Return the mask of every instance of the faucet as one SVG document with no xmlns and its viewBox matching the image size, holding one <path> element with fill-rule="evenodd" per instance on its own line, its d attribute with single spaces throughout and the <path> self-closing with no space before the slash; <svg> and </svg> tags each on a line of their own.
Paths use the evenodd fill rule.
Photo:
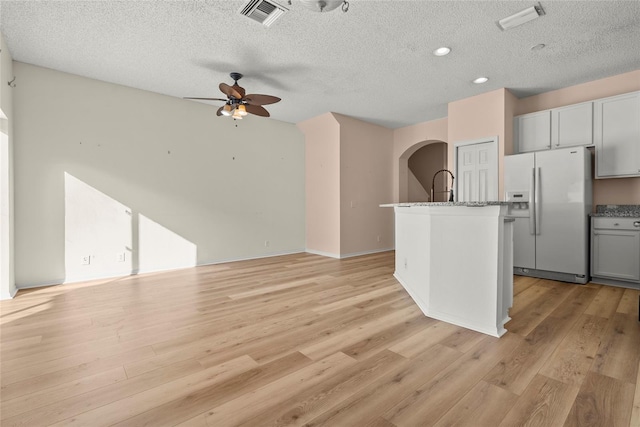
<svg viewBox="0 0 640 427">
<path fill-rule="evenodd" d="M 449 191 L 449 201 L 452 202 L 454 201 L 454 192 L 453 188 L 454 184 L 454 180 L 455 178 L 452 172 L 446 169 L 444 169 L 437 171 L 434 175 L 432 181 L 431 195 L 431 199 L 432 203 L 434 201 L 435 189 L 435 179 L 438 174 L 442 172 L 445 172 L 451 175 L 452 181 L 451 188 L 450 190 L 446 190 L 446 185 L 445 188 L 445 192 Z"/>
</svg>

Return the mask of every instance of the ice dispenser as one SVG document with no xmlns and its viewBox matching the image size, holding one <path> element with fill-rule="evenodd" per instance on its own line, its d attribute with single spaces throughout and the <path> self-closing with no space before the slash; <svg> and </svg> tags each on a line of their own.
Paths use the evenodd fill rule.
<svg viewBox="0 0 640 427">
<path fill-rule="evenodd" d="M 506 193 L 506 200 L 509 204 L 508 209 L 508 215 L 512 216 L 527 217 L 529 216 L 529 205 L 530 197 L 529 191 L 511 191 Z"/>
</svg>

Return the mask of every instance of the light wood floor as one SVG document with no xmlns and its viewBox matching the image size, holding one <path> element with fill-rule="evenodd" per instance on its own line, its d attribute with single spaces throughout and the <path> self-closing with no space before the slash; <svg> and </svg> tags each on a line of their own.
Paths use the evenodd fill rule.
<svg viewBox="0 0 640 427">
<path fill-rule="evenodd" d="M 15 300 L 1 302 L 1 426 L 79 425 L 222 426 L 322 425 L 329 426 L 640 426 L 640 324 L 638 320 L 638 291 L 590 284 L 584 286 L 527 278 L 516 277 L 515 299 L 507 334 L 498 339 L 424 317 L 393 276 L 393 252 L 340 260 L 302 254 L 129 277 L 116 280 L 60 286 L 19 293 Z"/>
</svg>

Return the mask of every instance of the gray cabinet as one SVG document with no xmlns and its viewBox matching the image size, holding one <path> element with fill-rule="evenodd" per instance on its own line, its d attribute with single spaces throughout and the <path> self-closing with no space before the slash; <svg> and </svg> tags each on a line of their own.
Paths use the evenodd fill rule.
<svg viewBox="0 0 640 427">
<path fill-rule="evenodd" d="M 608 279 L 613 280 L 612 284 L 621 284 L 617 281 L 628 282 L 640 285 L 640 218 L 603 218 L 597 217 L 592 219 L 591 260 L 591 273 L 594 282 L 599 282 L 602 278 L 606 284 Z"/>
<path fill-rule="evenodd" d="M 594 137 L 596 149 L 596 178 L 640 176 L 640 91 L 622 95 L 601 99 L 594 102 Z"/>
<path fill-rule="evenodd" d="M 585 102 L 551 110 L 551 142 L 553 148 L 559 148 L 575 146 L 585 146 L 593 144 L 593 102 Z"/>
<path fill-rule="evenodd" d="M 514 118 L 514 132 L 516 139 L 517 152 L 521 153 L 535 151 L 551 149 L 551 110 L 542 111 L 518 116 Z"/>
<path fill-rule="evenodd" d="M 523 115 L 514 118 L 514 133 L 517 150 L 520 153 L 575 146 L 587 146 L 593 144 L 593 102 L 587 102 Z"/>
</svg>

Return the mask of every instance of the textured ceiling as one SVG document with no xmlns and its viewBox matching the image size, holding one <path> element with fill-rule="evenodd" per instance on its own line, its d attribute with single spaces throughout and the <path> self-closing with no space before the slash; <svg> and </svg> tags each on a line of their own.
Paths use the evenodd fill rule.
<svg viewBox="0 0 640 427">
<path fill-rule="evenodd" d="M 240 84 L 250 93 L 264 93 L 282 97 L 282 102 L 267 107 L 275 119 L 294 123 L 331 111 L 394 128 L 447 116 L 447 103 L 503 87 L 522 97 L 634 70 L 640 68 L 640 1 L 541 1 L 546 15 L 512 30 L 500 31 L 495 21 L 538 3 L 533 1 L 402 1 L 350 0 L 350 11 L 313 12 L 294 0 L 289 11 L 268 28 L 237 13 L 249 0 L 239 1 L 1 1 L 0 6 L 0 27 L 14 60 L 176 97 L 194 96 L 219 97 L 218 83 L 232 83 L 228 73 L 235 70 L 245 75 Z M 439 46 L 448 46 L 453 50 L 447 57 L 435 57 L 430 53 Z M 489 82 L 479 86 L 470 82 L 478 76 L 488 76 Z M 547 48 L 531 51 L 531 46 L 544 42 Z"/>
</svg>

